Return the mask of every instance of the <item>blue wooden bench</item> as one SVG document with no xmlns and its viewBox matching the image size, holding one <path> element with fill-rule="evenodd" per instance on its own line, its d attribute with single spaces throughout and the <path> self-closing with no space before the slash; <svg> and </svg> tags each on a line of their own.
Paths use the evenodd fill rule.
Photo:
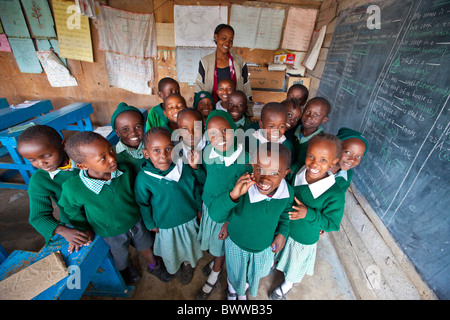
<svg viewBox="0 0 450 320">
<path fill-rule="evenodd" d="M 0 266 L 0 280 L 4 279 L 23 268 L 28 266 L 44 258 L 53 252 L 60 251 L 69 273 L 68 276 L 32 299 L 35 300 L 77 300 L 84 294 L 102 296 L 125 297 L 130 297 L 134 288 L 126 285 L 120 273 L 115 266 L 113 259 L 108 246 L 102 237 L 96 236 L 90 246 L 82 247 L 78 252 L 68 253 L 68 242 L 61 236 L 55 235 L 50 242 L 37 253 L 17 250 L 10 254 L 7 258 Z"/>
<path fill-rule="evenodd" d="M 0 98 L 0 109 L 9 107 L 9 104 L 6 98 Z"/>
<path fill-rule="evenodd" d="M 0 108 L 0 131 L 16 125 L 20 124 L 38 116 L 49 113 L 53 108 L 52 104 L 50 100 L 42 100 L 26 108 L 18 109 L 12 108 L 8 106 L 8 108 Z"/>
<path fill-rule="evenodd" d="M 10 163 L 0 162 L 0 169 L 14 170 L 12 171 L 6 171 L 0 178 L 0 188 L 11 188 L 27 190 L 30 176 L 37 170 L 27 160 L 23 159 L 17 151 L 17 146 L 16 142 L 18 137 L 22 131 L 11 132 L 7 129 L 0 132 L 0 141 L 11 157 L 14 162 Z M 91 131 L 93 130 L 89 116 L 93 113 L 93 108 L 91 103 L 74 103 L 29 121 L 19 124 L 23 126 L 32 122 L 37 125 L 47 125 L 54 128 L 62 135 L 62 130 Z M 18 170 L 25 183 L 15 183 L 7 182 L 13 175 L 17 174 Z"/>
</svg>

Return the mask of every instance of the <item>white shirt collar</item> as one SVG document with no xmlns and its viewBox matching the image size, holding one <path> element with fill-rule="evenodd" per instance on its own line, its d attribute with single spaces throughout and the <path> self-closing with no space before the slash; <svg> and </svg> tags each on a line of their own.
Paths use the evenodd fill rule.
<svg viewBox="0 0 450 320">
<path fill-rule="evenodd" d="M 289 190 L 286 182 L 283 178 L 277 190 L 273 196 L 269 197 L 260 193 L 257 188 L 256 185 L 252 185 L 249 189 L 248 193 L 249 195 L 250 202 L 253 203 L 259 202 L 265 200 L 269 201 L 272 199 L 280 199 L 289 198 Z"/>
<path fill-rule="evenodd" d="M 179 157 L 175 166 L 168 174 L 164 176 L 160 175 L 147 171 L 144 170 L 145 173 L 158 179 L 163 179 L 165 180 L 178 182 L 180 179 L 182 174 L 183 166 L 183 160 Z"/>
<path fill-rule="evenodd" d="M 265 143 L 270 142 L 265 136 L 264 138 L 263 131 L 260 131 L 265 129 L 263 129 L 259 129 L 252 134 L 252 135 L 262 143 Z M 276 143 L 282 144 L 286 139 L 286 138 L 284 135 L 280 137 Z"/>
<path fill-rule="evenodd" d="M 216 104 L 216 110 L 221 110 L 227 112 L 227 111 L 222 105 L 222 101 L 218 101 Z"/>
<path fill-rule="evenodd" d="M 321 195 L 331 187 L 335 182 L 335 177 L 333 174 L 329 174 L 328 177 L 322 179 L 314 183 L 310 184 L 306 181 L 306 166 L 303 166 L 300 170 L 296 175 L 294 181 L 294 188 L 295 186 L 304 185 L 308 185 L 309 188 L 314 198 L 315 199 Z"/>
<path fill-rule="evenodd" d="M 234 163 L 237 159 L 243 150 L 243 145 L 238 143 L 237 150 L 233 152 L 234 153 L 227 157 L 225 157 L 223 156 L 218 154 L 215 150 L 216 149 L 212 148 L 210 153 L 209 158 L 212 159 L 219 157 L 220 160 L 224 162 L 227 167 Z"/>
<path fill-rule="evenodd" d="M 245 124 L 245 118 L 243 115 L 242 118 L 240 120 L 236 121 L 235 122 L 236 126 L 238 127 L 240 126 L 244 126 Z"/>
<path fill-rule="evenodd" d="M 335 174 L 333 175 L 336 177 L 341 177 L 345 179 L 347 182 L 348 180 L 348 174 L 346 170 L 340 170 Z"/>
</svg>

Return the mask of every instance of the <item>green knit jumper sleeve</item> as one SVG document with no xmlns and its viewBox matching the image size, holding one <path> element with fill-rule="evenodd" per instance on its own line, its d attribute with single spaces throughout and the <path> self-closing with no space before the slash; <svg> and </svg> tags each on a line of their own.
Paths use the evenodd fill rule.
<svg viewBox="0 0 450 320">
<path fill-rule="evenodd" d="M 54 207 L 53 209 L 52 203 L 53 201 L 57 205 L 61 195 L 62 188 L 62 184 L 69 179 L 78 174 L 79 170 L 75 169 L 72 171 L 60 171 L 52 180 L 48 172 L 41 169 L 39 169 L 31 176 L 28 188 L 28 193 L 30 205 L 30 211 L 29 222 L 44 238 L 47 244 L 52 237 L 56 228 L 60 225 L 63 225 L 69 222 L 62 207 L 58 205 L 59 210 L 60 222 L 53 215 Z"/>
</svg>

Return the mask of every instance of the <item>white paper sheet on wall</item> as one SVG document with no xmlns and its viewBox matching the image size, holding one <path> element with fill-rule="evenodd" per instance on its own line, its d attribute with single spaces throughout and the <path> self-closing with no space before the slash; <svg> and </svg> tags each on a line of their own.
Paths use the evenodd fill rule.
<svg viewBox="0 0 450 320">
<path fill-rule="evenodd" d="M 64 64 L 56 54 L 52 51 L 36 51 L 38 58 L 42 65 L 47 76 L 49 82 L 52 87 L 63 87 L 76 86 L 78 85 L 76 79 L 71 75 L 69 71 Z"/>
<path fill-rule="evenodd" d="M 324 26 L 319 30 L 321 31 L 314 31 L 314 33 L 311 41 L 311 45 L 307 54 L 302 64 L 307 68 L 310 70 L 313 70 L 317 62 L 322 44 L 323 43 L 326 32 L 326 26 Z"/>
<path fill-rule="evenodd" d="M 285 9 L 277 9 L 237 5 L 232 5 L 230 17 L 230 25 L 234 28 L 235 32 L 234 41 L 233 45 L 236 47 L 257 48 L 259 49 L 274 50 L 278 48 L 280 43 L 285 13 Z"/>
<path fill-rule="evenodd" d="M 183 82 L 194 83 L 196 79 L 200 60 L 202 57 L 215 51 L 215 48 L 203 48 L 181 47 L 177 47 L 176 52 L 177 78 L 178 82 Z"/>
<path fill-rule="evenodd" d="M 318 11 L 315 9 L 307 9 L 294 7 L 290 7 L 289 11 L 283 38 L 282 47 L 284 49 L 294 50 L 299 51 L 307 51 L 309 46 L 310 40 L 313 32 L 317 14 Z"/>
<path fill-rule="evenodd" d="M 214 31 L 217 26 L 222 23 L 227 23 L 228 19 L 228 6 L 188 6 L 174 5 L 174 12 L 175 36 L 175 42 L 176 46 L 199 47 L 215 47 L 214 38 Z"/>
</svg>

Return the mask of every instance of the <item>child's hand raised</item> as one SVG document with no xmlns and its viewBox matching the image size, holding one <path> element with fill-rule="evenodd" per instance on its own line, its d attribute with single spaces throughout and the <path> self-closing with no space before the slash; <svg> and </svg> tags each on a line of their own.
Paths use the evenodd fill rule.
<svg viewBox="0 0 450 320">
<path fill-rule="evenodd" d="M 252 178 L 252 174 L 248 173 L 245 173 L 238 179 L 233 189 L 229 194 L 232 201 L 236 202 L 240 196 L 245 194 L 249 189 L 252 185 L 256 183 Z"/>
<path fill-rule="evenodd" d="M 292 206 L 293 210 L 294 209 L 296 210 L 292 212 L 289 212 L 289 216 L 290 220 L 294 220 L 301 219 L 305 218 L 307 213 L 307 207 L 303 204 L 295 197 L 294 198 L 294 199 L 297 204 L 297 206 Z"/>
<path fill-rule="evenodd" d="M 186 156 L 188 163 L 192 169 L 197 170 L 198 168 L 198 164 L 200 163 L 201 159 L 201 154 L 196 150 L 192 148 Z"/>
</svg>

